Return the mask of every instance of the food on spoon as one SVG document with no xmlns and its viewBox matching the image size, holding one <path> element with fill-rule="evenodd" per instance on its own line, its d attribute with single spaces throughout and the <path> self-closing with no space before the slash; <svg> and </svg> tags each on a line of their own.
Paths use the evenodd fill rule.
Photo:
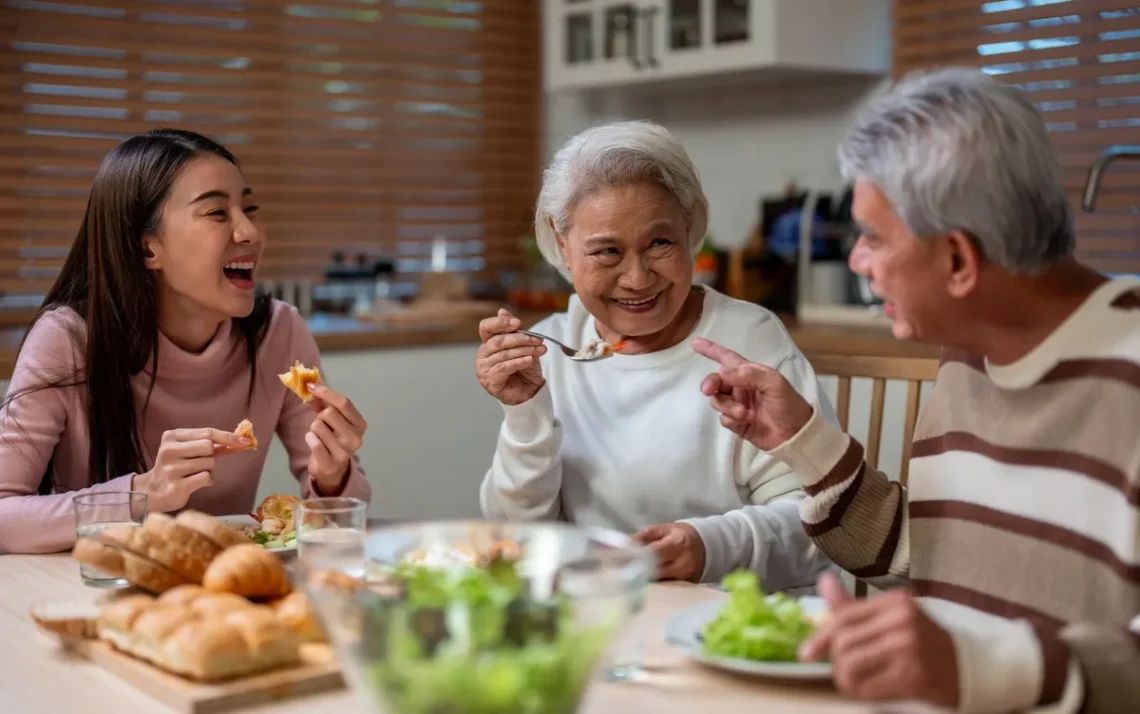
<svg viewBox="0 0 1140 714">
<path fill-rule="evenodd" d="M 306 368 L 298 359 L 289 371 L 278 375 L 283 384 L 300 398 L 302 402 L 308 403 L 312 399 L 312 395 L 308 390 L 308 385 L 318 383 L 320 378 L 319 368 Z"/>
<path fill-rule="evenodd" d="M 593 338 L 583 347 L 578 350 L 573 357 L 576 359 L 588 359 L 607 358 L 612 356 L 617 352 L 621 350 L 625 345 L 624 341 L 613 344 L 598 338 Z"/>
<path fill-rule="evenodd" d="M 144 595 L 129 596 L 113 602 L 102 609 L 97 620 L 98 636 L 123 652 L 147 661 L 170 672 L 201 681 L 213 681 L 265 671 L 300 663 L 299 640 L 293 630 L 279 620 L 271 608 L 242 600 L 238 602 L 204 592 L 181 591 L 177 597 L 154 599 Z M 224 600 L 223 606 L 213 607 L 212 601 Z"/>
<path fill-rule="evenodd" d="M 227 549 L 211 562 L 202 580 L 203 587 L 210 591 L 234 593 L 246 597 L 262 597 L 269 598 L 282 597 L 292 590 L 284 567 L 278 558 L 263 548 L 252 543 L 246 543 Z"/>
<path fill-rule="evenodd" d="M 729 574 L 721 582 L 730 595 L 714 619 L 707 624 L 702 632 L 703 650 L 707 655 L 773 662 L 797 662 L 797 649 L 815 630 L 815 622 L 804 613 L 801 605 L 794 599 L 779 593 L 767 597 L 761 590 L 759 580 L 754 573 L 741 570 Z"/>
<path fill-rule="evenodd" d="M 253 426 L 249 420 L 245 419 L 240 422 L 234 430 L 234 434 L 250 440 L 250 444 L 244 450 L 254 450 L 258 449 L 258 441 L 254 433 Z"/>
</svg>

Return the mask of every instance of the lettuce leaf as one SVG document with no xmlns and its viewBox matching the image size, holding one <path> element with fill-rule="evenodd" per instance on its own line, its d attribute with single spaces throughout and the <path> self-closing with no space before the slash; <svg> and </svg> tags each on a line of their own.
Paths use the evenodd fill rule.
<svg viewBox="0 0 1140 714">
<path fill-rule="evenodd" d="M 703 650 L 707 655 L 763 661 L 797 661 L 797 648 L 815 629 L 797 601 L 782 594 L 765 596 L 756 575 L 748 571 L 735 571 L 724 578 L 722 584 L 730 596 L 717 614 L 702 630 Z"/>
</svg>

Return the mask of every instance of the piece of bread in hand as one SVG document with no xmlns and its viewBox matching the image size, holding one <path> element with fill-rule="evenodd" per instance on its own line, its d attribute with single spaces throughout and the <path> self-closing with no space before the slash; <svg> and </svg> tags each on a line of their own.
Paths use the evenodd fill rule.
<svg viewBox="0 0 1140 714">
<path fill-rule="evenodd" d="M 257 544 L 247 543 L 229 548 L 211 562 L 204 576 L 203 585 L 207 591 L 232 593 L 251 598 L 275 598 L 284 596 L 292 590 L 284 567 L 277 557 Z"/>
<path fill-rule="evenodd" d="M 222 520 L 198 511 L 188 510 L 180 513 L 174 518 L 175 522 L 193 530 L 204 536 L 221 550 L 238 545 L 249 544 L 249 540 L 241 531 L 228 525 Z"/>
<path fill-rule="evenodd" d="M 298 359 L 288 372 L 277 375 L 283 384 L 300 398 L 302 402 L 308 403 L 312 399 L 312 395 L 308 390 L 307 385 L 318 383 L 320 379 L 320 373 L 318 367 L 306 368 Z"/>
<path fill-rule="evenodd" d="M 258 441 L 255 435 L 251 421 L 245 419 L 240 422 L 234 430 L 234 434 L 250 440 L 250 444 L 244 450 L 254 450 L 258 449 Z"/>
<path fill-rule="evenodd" d="M 298 636 L 301 642 L 322 642 L 326 640 L 323 629 L 308 597 L 304 592 L 295 591 L 284 597 L 271 603 L 279 620 L 291 628 Z"/>
</svg>

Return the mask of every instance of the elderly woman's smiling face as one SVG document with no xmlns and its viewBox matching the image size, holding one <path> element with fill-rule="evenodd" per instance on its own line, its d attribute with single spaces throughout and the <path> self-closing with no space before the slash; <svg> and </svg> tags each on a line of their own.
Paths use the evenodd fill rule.
<svg viewBox="0 0 1140 714">
<path fill-rule="evenodd" d="M 646 182 L 599 190 L 582 198 L 571 212 L 568 233 L 558 237 L 558 244 L 571 274 L 575 290 L 585 307 L 601 324 L 623 337 L 646 337 L 665 331 L 681 313 L 692 286 L 693 262 L 689 244 L 687 219 L 676 199 L 662 186 Z"/>
</svg>

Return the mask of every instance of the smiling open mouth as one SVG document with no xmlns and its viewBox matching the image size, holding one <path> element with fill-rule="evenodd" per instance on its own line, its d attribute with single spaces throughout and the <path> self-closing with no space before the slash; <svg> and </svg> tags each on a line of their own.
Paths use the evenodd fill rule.
<svg viewBox="0 0 1140 714">
<path fill-rule="evenodd" d="M 622 308 L 629 311 L 636 312 L 645 312 L 653 309 L 659 300 L 661 292 L 648 297 L 632 299 L 625 299 L 613 298 L 614 302 Z"/>
<path fill-rule="evenodd" d="M 252 261 L 232 261 L 223 267 L 224 274 L 236 285 L 243 288 L 252 286 L 255 263 Z"/>
</svg>

